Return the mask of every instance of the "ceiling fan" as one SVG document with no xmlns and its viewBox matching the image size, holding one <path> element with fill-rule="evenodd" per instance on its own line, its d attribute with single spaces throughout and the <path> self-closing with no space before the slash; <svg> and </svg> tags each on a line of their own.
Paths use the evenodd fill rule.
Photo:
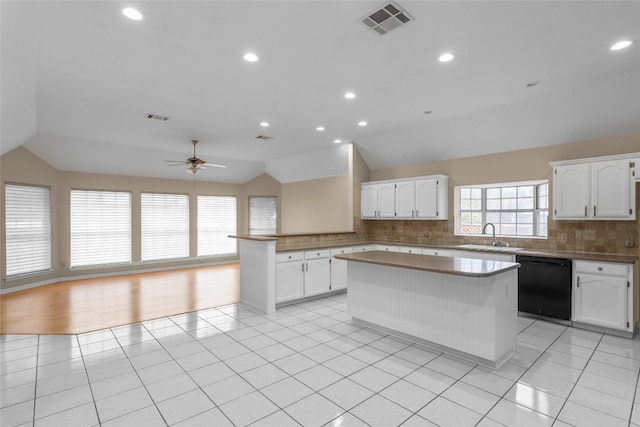
<svg viewBox="0 0 640 427">
<path fill-rule="evenodd" d="M 196 147 L 198 140 L 193 139 L 191 141 L 193 145 L 193 157 L 189 158 L 185 160 L 164 160 L 167 162 L 172 163 L 167 166 L 173 166 L 186 165 L 188 166 L 186 170 L 188 173 L 195 174 L 201 170 L 205 170 L 207 166 L 222 168 L 226 168 L 226 165 L 215 163 L 210 163 L 200 158 L 196 157 Z"/>
</svg>

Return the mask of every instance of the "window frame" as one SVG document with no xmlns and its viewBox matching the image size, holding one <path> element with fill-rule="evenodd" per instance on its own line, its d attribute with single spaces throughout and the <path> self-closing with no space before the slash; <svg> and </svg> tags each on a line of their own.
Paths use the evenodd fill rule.
<svg viewBox="0 0 640 427">
<path fill-rule="evenodd" d="M 117 265 L 127 265 L 132 264 L 132 219 L 133 197 L 132 192 L 128 190 L 110 190 L 98 189 L 72 188 L 69 192 L 69 268 L 73 270 L 78 269 L 86 269 L 110 267 Z M 74 216 L 73 211 L 73 192 L 98 193 L 112 193 L 121 196 L 128 195 L 128 214 L 126 217 L 128 221 L 128 231 L 128 248 L 123 248 L 123 254 L 127 250 L 128 256 L 128 260 L 120 259 L 112 259 L 102 262 L 74 264 L 74 227 L 73 220 Z M 108 222 L 114 221 L 112 216 L 107 219 Z M 122 230 L 126 229 L 123 226 Z"/>
<path fill-rule="evenodd" d="M 142 191 L 140 194 L 140 259 L 142 263 L 167 262 L 188 259 L 190 256 L 191 238 L 190 221 L 190 195 L 186 193 L 155 192 L 150 191 Z M 186 207 L 186 213 L 182 212 L 185 216 L 187 225 L 183 224 L 175 230 L 180 232 L 179 234 L 171 233 L 181 237 L 180 246 L 184 252 L 185 248 L 187 252 L 172 254 L 168 256 L 145 258 L 145 223 L 148 219 L 145 215 L 145 195 L 158 196 L 178 196 L 186 202 L 182 204 Z M 175 244 L 167 244 L 167 246 L 175 246 Z M 186 244 L 182 240 L 186 237 Z M 161 238 L 163 234 L 158 234 Z M 168 237 L 176 237 L 174 236 L 165 236 Z M 163 212 L 167 211 L 165 208 Z"/>
<path fill-rule="evenodd" d="M 5 268 L 4 275 L 6 281 L 16 280 L 27 277 L 47 274 L 53 271 L 53 254 L 52 245 L 53 241 L 52 234 L 52 187 L 44 185 L 29 184 L 6 181 L 4 184 L 4 237 L 5 253 L 4 262 Z M 11 214 L 8 214 L 7 191 L 7 187 L 21 187 L 46 190 L 46 197 L 41 201 L 45 201 L 47 206 L 40 206 L 43 212 L 46 212 L 43 219 L 45 224 L 43 231 L 39 233 L 43 238 L 38 241 L 45 247 L 44 255 L 40 261 L 42 268 L 27 270 L 11 273 L 8 267 L 12 264 L 8 261 L 12 255 L 9 253 L 11 233 L 7 232 L 10 228 L 8 222 L 12 219 Z M 16 217 L 23 217 L 19 212 Z M 14 235 L 19 239 L 19 234 Z"/>
<path fill-rule="evenodd" d="M 238 197 L 235 195 L 221 195 L 199 194 L 196 196 L 197 216 L 197 257 L 238 257 L 238 252 L 237 241 L 226 236 L 233 235 L 237 234 L 238 224 Z M 229 219 L 233 219 L 233 229 L 218 228 L 207 224 L 200 224 L 203 217 L 203 206 L 201 206 L 201 200 L 206 199 L 234 199 L 234 210 L 233 215 L 229 215 Z M 204 237 L 212 235 L 218 235 L 230 240 L 218 246 L 225 247 L 233 247 L 233 251 L 229 252 L 206 252 L 202 250 L 215 245 L 207 245 L 203 244 Z"/>
<path fill-rule="evenodd" d="M 277 234 L 277 219 L 278 215 L 277 202 L 277 196 L 248 196 L 248 217 L 249 221 L 248 228 L 249 235 L 262 236 L 274 235 Z M 252 233 L 252 199 L 268 199 L 273 201 L 274 210 L 275 218 L 274 224 L 272 229 L 267 230 L 263 227 L 256 227 L 256 229 L 263 229 L 267 232 Z"/>
<path fill-rule="evenodd" d="M 454 187 L 455 220 L 454 229 L 454 236 L 486 236 L 482 232 L 476 233 L 466 233 L 462 231 L 462 213 L 472 212 L 481 214 L 481 227 L 485 227 L 487 223 L 494 223 L 496 227 L 496 236 L 508 238 L 548 239 L 549 191 L 549 180 L 536 180 L 534 181 L 525 181 L 485 184 L 479 185 L 463 185 Z M 503 200 L 514 200 L 518 202 L 518 197 L 502 197 L 502 190 L 506 188 L 517 188 L 533 186 L 533 194 L 531 198 L 534 206 L 530 209 L 521 209 L 517 207 L 509 209 L 503 209 Z M 480 209 L 472 209 L 462 210 L 461 205 L 462 189 L 479 189 L 482 197 L 469 200 L 480 200 Z M 512 223 L 516 230 L 516 234 L 504 234 L 500 228 L 506 223 L 487 221 L 487 217 L 493 214 L 511 214 L 516 215 L 516 221 Z M 517 234 L 517 214 L 532 214 L 532 234 Z M 500 208 L 488 209 L 487 204 L 487 191 L 495 189 L 500 189 L 501 196 L 497 198 L 488 199 L 500 202 Z M 546 206 L 542 206 L 540 197 L 546 197 Z M 542 187 L 546 187 L 546 194 L 541 194 Z"/>
</svg>

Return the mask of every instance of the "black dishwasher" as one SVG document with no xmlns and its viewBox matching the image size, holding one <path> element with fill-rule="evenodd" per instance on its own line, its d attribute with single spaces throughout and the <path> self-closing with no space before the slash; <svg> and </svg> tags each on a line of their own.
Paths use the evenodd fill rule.
<svg viewBox="0 0 640 427">
<path fill-rule="evenodd" d="M 518 255 L 515 260 L 522 266 L 518 269 L 518 311 L 565 320 L 570 320 L 571 314 L 572 266 L 571 260 L 564 259 Z"/>
</svg>

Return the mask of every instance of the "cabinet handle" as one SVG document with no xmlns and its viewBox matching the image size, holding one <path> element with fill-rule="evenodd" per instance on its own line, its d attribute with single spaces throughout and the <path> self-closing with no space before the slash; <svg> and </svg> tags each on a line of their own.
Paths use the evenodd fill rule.
<svg viewBox="0 0 640 427">
<path fill-rule="evenodd" d="M 595 218 L 596 215 L 596 205 L 594 205 L 593 208 L 593 214 Z"/>
<path fill-rule="evenodd" d="M 601 266 L 597 268 L 598 271 L 602 271 L 603 270 L 603 266 L 602 268 Z"/>
<path fill-rule="evenodd" d="M 306 271 L 308 271 L 308 263 L 306 263 Z"/>
<path fill-rule="evenodd" d="M 419 212 L 420 211 L 416 210 L 416 217 L 419 217 Z"/>
<path fill-rule="evenodd" d="M 578 275 L 576 278 L 576 286 L 579 287 L 580 287 L 580 278 Z"/>
<path fill-rule="evenodd" d="M 303 261 L 302 266 L 302 272 L 306 271 L 305 270 L 305 265 Z"/>
<path fill-rule="evenodd" d="M 586 206 L 585 205 L 584 216 L 587 217 L 587 211 L 588 207 Z"/>
</svg>

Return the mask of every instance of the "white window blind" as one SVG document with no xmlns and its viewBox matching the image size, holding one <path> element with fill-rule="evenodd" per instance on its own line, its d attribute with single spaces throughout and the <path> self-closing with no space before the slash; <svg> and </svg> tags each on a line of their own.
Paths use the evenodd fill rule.
<svg viewBox="0 0 640 427">
<path fill-rule="evenodd" d="M 5 184 L 5 220 L 6 232 L 5 236 L 6 260 L 6 276 L 13 276 L 51 270 L 51 230 L 50 207 L 50 189 L 46 187 L 41 187 L 12 184 Z"/>
<path fill-rule="evenodd" d="M 198 195 L 198 256 L 223 255 L 237 255 L 237 247 L 236 240 L 227 236 L 236 234 L 237 226 L 237 202 L 235 197 L 223 196 L 214 196 Z"/>
<path fill-rule="evenodd" d="M 71 256 L 70 266 L 74 267 L 124 263 L 131 263 L 131 192 L 123 192 L 83 190 L 71 190 L 70 197 Z"/>
<path fill-rule="evenodd" d="M 277 213 L 276 196 L 253 196 L 249 198 L 249 234 L 254 235 L 268 235 L 276 233 L 277 217 Z"/>
<path fill-rule="evenodd" d="M 141 193 L 141 261 L 181 258 L 189 256 L 189 196 L 180 194 Z"/>
</svg>

